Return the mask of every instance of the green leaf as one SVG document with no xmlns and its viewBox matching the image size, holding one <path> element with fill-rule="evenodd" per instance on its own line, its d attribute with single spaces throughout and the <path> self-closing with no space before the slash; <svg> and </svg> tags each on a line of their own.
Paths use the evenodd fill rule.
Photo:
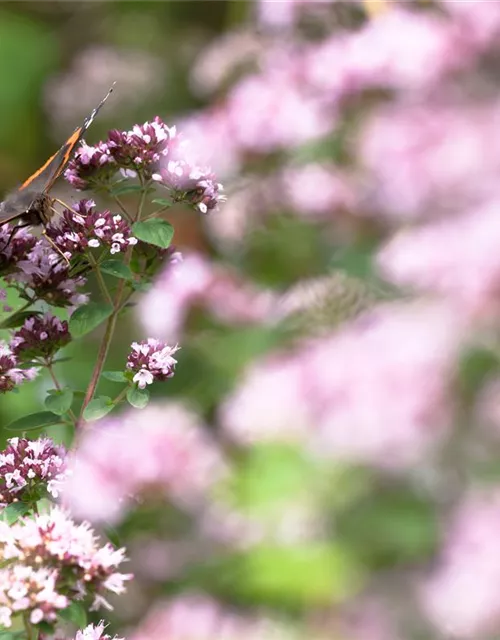
<svg viewBox="0 0 500 640">
<path fill-rule="evenodd" d="M 24 431 L 36 429 L 42 427 L 61 423 L 61 418 L 55 415 L 53 412 L 44 411 L 26 415 L 21 418 L 14 421 L 5 427 L 6 430 L 11 431 Z"/>
<path fill-rule="evenodd" d="M 134 386 L 129 388 L 127 392 L 127 400 L 131 406 L 140 409 L 146 407 L 149 401 L 149 393 L 148 389 L 140 389 L 136 386 Z"/>
<path fill-rule="evenodd" d="M 136 184 L 135 185 L 129 184 L 119 185 L 111 189 L 110 194 L 112 196 L 117 196 L 132 193 L 138 193 L 143 191 L 143 186 Z"/>
<path fill-rule="evenodd" d="M 26 319 L 40 314 L 40 312 L 34 311 L 21 311 L 23 312 L 18 312 L 11 315 L 7 318 L 1 323 L 1 328 L 15 328 L 23 325 Z"/>
<path fill-rule="evenodd" d="M 23 639 L 24 640 L 26 638 L 25 631 L 0 631 L 0 640 L 19 640 Z"/>
<path fill-rule="evenodd" d="M 65 620 L 74 624 L 77 628 L 82 629 L 87 625 L 87 616 L 86 611 L 82 604 L 77 602 L 73 602 L 66 608 L 58 612 L 60 617 Z"/>
<path fill-rule="evenodd" d="M 44 403 L 46 409 L 55 414 L 60 416 L 65 414 L 71 407 L 73 400 L 73 391 L 69 389 L 67 389 L 60 391 L 56 390 L 47 396 Z"/>
<path fill-rule="evenodd" d="M 135 237 L 142 241 L 165 249 L 169 247 L 173 238 L 174 230 L 171 224 L 166 221 L 161 219 L 154 218 L 143 222 L 138 222 L 133 225 L 132 230 Z"/>
<path fill-rule="evenodd" d="M 75 310 L 69 321 L 69 330 L 73 337 L 80 337 L 92 331 L 111 315 L 114 308 L 110 305 L 102 303 L 90 303 Z"/>
<path fill-rule="evenodd" d="M 10 525 L 14 524 L 19 518 L 27 514 L 30 510 L 30 505 L 26 503 L 22 502 L 10 503 L 6 508 L 2 510 L 1 515 L 3 521 Z"/>
<path fill-rule="evenodd" d="M 104 261 L 100 264 L 100 268 L 103 272 L 118 278 L 128 280 L 133 280 L 133 275 L 129 267 L 119 260 L 112 259 Z"/>
<path fill-rule="evenodd" d="M 103 377 L 108 380 L 114 382 L 120 382 L 120 383 L 128 381 L 123 371 L 104 371 L 102 374 Z"/>
<path fill-rule="evenodd" d="M 172 201 L 168 199 L 162 198 L 157 198 L 152 200 L 152 203 L 167 207 L 168 206 L 172 206 Z"/>
<path fill-rule="evenodd" d="M 83 413 L 83 418 L 87 421 L 94 421 L 99 419 L 103 417 L 107 414 L 113 409 L 114 405 L 110 397 L 105 396 L 101 396 L 95 399 L 94 399 L 88 404 Z"/>
</svg>

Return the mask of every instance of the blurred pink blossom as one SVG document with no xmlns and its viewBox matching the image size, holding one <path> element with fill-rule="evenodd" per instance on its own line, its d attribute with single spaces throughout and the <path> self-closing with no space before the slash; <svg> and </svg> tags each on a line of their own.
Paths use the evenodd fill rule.
<svg viewBox="0 0 500 640">
<path fill-rule="evenodd" d="M 239 441 L 282 440 L 300 441 L 323 455 L 392 468 L 404 467 L 416 463 L 432 449 L 447 432 L 450 425 L 450 399 L 447 392 L 463 332 L 459 319 L 445 306 L 417 303 L 405 305 L 389 305 L 378 308 L 360 317 L 346 328 L 323 339 L 305 345 L 294 354 L 275 356 L 254 365 L 248 370 L 236 391 L 221 405 L 220 420 L 225 430 Z"/>
<path fill-rule="evenodd" d="M 449 637 L 455 637 L 476 639 L 496 632 L 500 623 L 500 597 L 498 587 L 500 580 L 500 544 L 498 534 L 500 523 L 500 496 L 496 493 L 485 495 L 469 495 L 459 507 L 448 528 L 442 552 L 434 569 L 428 578 L 421 586 L 420 594 L 424 611 L 442 633 Z"/>
<path fill-rule="evenodd" d="M 494 200 L 464 215 L 438 221 L 413 230 L 404 231 L 394 237 L 380 253 L 379 262 L 383 274 L 396 284 L 439 293 L 460 307 L 460 313 L 478 319 L 497 315 L 500 310 L 500 254 L 498 250 L 500 239 L 499 200 Z"/>
<path fill-rule="evenodd" d="M 188 594 L 167 602 L 157 604 L 139 627 L 127 638 L 130 640 L 196 640 L 298 640 L 298 636 L 290 629 L 262 616 L 250 617 L 225 608 L 220 604 L 208 597 L 200 594 Z"/>
<path fill-rule="evenodd" d="M 462 105 L 448 101 L 444 103 L 398 103 L 381 108 L 368 122 L 361 134 L 361 159 L 369 173 L 367 179 L 372 182 L 371 204 L 380 206 L 380 214 L 399 219 L 435 215 L 441 210 L 455 207 L 461 209 L 486 197 L 499 192 L 498 175 L 500 168 L 500 141 L 496 133 L 500 125 L 500 105 L 496 102 L 479 105 Z"/>
<path fill-rule="evenodd" d="M 257 322 L 270 317 L 274 300 L 273 293 L 255 289 L 223 267 L 216 266 L 199 254 L 188 254 L 182 261 L 175 265 L 170 265 L 158 278 L 152 289 L 142 298 L 139 308 L 139 318 L 147 333 L 158 336 L 166 340 L 176 340 L 181 332 L 189 310 L 195 305 L 204 307 L 217 318 L 226 323 L 244 323 Z"/>
<path fill-rule="evenodd" d="M 205 432 L 197 416 L 180 403 L 166 403 L 159 405 L 151 405 L 140 412 L 131 411 L 116 418 L 99 422 L 96 429 L 87 430 L 78 444 L 73 461 L 69 466 L 73 473 L 63 490 L 63 500 L 77 517 L 84 517 L 94 521 L 118 522 L 131 507 L 134 499 L 150 489 L 154 489 L 184 507 L 191 507 L 199 502 L 221 478 L 225 472 L 225 465 L 217 448 Z"/>
</svg>

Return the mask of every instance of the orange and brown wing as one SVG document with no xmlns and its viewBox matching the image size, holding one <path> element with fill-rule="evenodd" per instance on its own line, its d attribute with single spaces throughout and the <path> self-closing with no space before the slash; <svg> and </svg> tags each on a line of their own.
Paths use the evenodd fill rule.
<svg viewBox="0 0 500 640">
<path fill-rule="evenodd" d="M 97 114 L 112 92 L 114 83 L 106 95 L 92 112 L 85 120 L 83 124 L 75 130 L 58 151 L 46 161 L 46 163 L 31 176 L 19 187 L 19 191 L 28 189 L 40 192 L 48 192 L 66 167 L 73 153 L 87 130 L 94 120 Z"/>
</svg>

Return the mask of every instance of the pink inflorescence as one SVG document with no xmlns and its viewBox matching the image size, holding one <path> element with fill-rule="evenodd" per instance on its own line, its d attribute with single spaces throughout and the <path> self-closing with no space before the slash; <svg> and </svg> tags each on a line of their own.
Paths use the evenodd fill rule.
<svg viewBox="0 0 500 640">
<path fill-rule="evenodd" d="M 21 500 L 27 503 L 30 498 L 37 499 L 46 491 L 54 498 L 58 498 L 60 486 L 66 476 L 66 451 L 64 447 L 55 445 L 53 440 L 41 438 L 37 440 L 31 440 L 16 437 L 8 440 L 6 449 L 0 452 L 0 506 Z"/>
<path fill-rule="evenodd" d="M 137 383 L 138 387 L 142 389 L 156 381 L 163 381 L 171 378 L 174 374 L 177 361 L 172 355 L 180 349 L 177 345 L 170 346 L 156 339 L 149 338 L 145 341 L 131 343 L 132 350 L 129 354 L 126 367 L 130 371 L 134 372 L 133 382 Z"/>
<path fill-rule="evenodd" d="M 99 429 L 86 432 L 75 453 L 73 462 L 70 466 L 72 473 L 63 492 L 63 499 L 75 516 L 87 518 L 96 522 L 118 522 L 130 508 L 134 498 L 154 488 L 180 506 L 187 507 L 199 505 L 225 472 L 226 466 L 218 449 L 204 429 L 196 415 L 181 403 L 166 403 L 156 406 L 151 405 L 140 412 L 132 411 L 123 415 L 118 419 L 104 419 L 99 425 Z"/>
<path fill-rule="evenodd" d="M 36 376 L 38 372 L 37 368 L 33 368 L 22 369 L 18 367 L 18 359 L 9 346 L 0 342 L 0 393 L 4 393 L 11 390 L 16 386 L 21 384 L 26 381 L 33 380 Z"/>
<path fill-rule="evenodd" d="M 74 640 L 124 640 L 123 638 L 119 638 L 115 636 L 112 637 L 108 634 L 104 634 L 105 626 L 104 621 L 100 621 L 99 624 L 95 625 L 92 624 L 77 632 Z"/>
<path fill-rule="evenodd" d="M 65 173 L 67 181 L 78 189 L 85 189 L 95 183 L 106 182 L 120 170 L 123 179 L 134 178 L 139 174 L 145 181 L 153 179 L 165 188 L 173 201 L 186 203 L 193 206 L 203 213 L 215 209 L 220 201 L 224 200 L 222 193 L 222 185 L 216 182 L 215 177 L 209 168 L 202 167 L 189 160 L 185 150 L 186 142 L 178 134 L 175 127 L 169 127 L 157 116 L 153 121 L 134 126 L 130 131 L 111 130 L 107 140 L 92 147 L 84 144 L 79 148 Z"/>
<path fill-rule="evenodd" d="M 34 247 L 37 242 L 37 238 L 25 229 L 18 229 L 13 235 L 13 227 L 7 224 L 0 227 L 0 272 L 3 276 L 13 271 L 21 260 L 25 259 L 27 255 Z"/>
<path fill-rule="evenodd" d="M 15 332 L 10 343 L 10 347 L 15 355 L 24 358 L 33 358 L 38 357 L 49 358 L 65 345 L 71 340 L 67 321 L 63 321 L 49 313 L 42 316 L 36 315 L 27 318 L 22 327 Z"/>
<path fill-rule="evenodd" d="M 49 304 L 59 307 L 76 307 L 88 302 L 88 296 L 78 290 L 86 283 L 86 279 L 80 276 L 71 277 L 69 267 L 56 252 L 51 249 L 45 239 L 41 239 L 34 247 L 18 264 L 18 270 L 9 276 L 9 282 L 20 283 L 33 293 L 34 297 L 45 301 Z"/>
<path fill-rule="evenodd" d="M 71 211 L 67 209 L 63 212 L 62 219 L 59 223 L 48 228 L 47 232 L 68 259 L 74 254 L 82 252 L 89 248 L 107 247 L 112 255 L 124 251 L 128 246 L 137 244 L 137 239 L 131 234 L 131 230 L 128 224 L 120 214 L 113 214 L 108 210 L 101 212 L 95 210 L 95 202 L 91 200 L 82 200 L 76 204 Z"/>
<path fill-rule="evenodd" d="M 209 640 L 290 640 L 297 637 L 290 629 L 276 621 L 262 616 L 251 617 L 225 607 L 210 597 L 200 594 L 188 594 L 166 602 L 158 604 L 149 614 L 141 625 L 131 636 L 131 640 L 182 640 L 186 639 Z"/>
<path fill-rule="evenodd" d="M 0 521 L 0 557 L 3 567 L 0 571 L 0 619 L 4 626 L 10 626 L 10 616 L 20 612 L 27 613 L 34 624 L 44 620 L 51 622 L 55 621 L 56 610 L 65 608 L 72 598 L 91 598 L 93 610 L 109 604 L 104 597 L 105 592 L 124 593 L 124 583 L 133 576 L 118 572 L 117 568 L 125 559 L 125 549 L 114 549 L 109 543 L 99 547 L 96 536 L 88 523 L 77 524 L 61 509 L 53 508 L 49 513 L 23 519 L 12 525 Z M 33 574 L 42 572 L 44 580 L 39 584 L 33 584 Z"/>
</svg>

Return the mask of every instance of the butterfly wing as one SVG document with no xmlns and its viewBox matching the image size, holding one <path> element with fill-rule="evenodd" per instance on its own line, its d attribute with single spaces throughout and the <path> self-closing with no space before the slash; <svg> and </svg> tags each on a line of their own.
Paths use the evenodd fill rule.
<svg viewBox="0 0 500 640">
<path fill-rule="evenodd" d="M 0 205 L 0 223 L 3 224 L 13 220 L 26 212 L 39 194 L 48 192 L 67 165 L 75 149 L 94 120 L 97 114 L 113 90 L 114 83 L 106 95 L 86 119 L 83 124 L 76 129 L 56 153 L 51 156 L 38 170 L 23 182 L 20 187 L 9 195 Z"/>
</svg>

